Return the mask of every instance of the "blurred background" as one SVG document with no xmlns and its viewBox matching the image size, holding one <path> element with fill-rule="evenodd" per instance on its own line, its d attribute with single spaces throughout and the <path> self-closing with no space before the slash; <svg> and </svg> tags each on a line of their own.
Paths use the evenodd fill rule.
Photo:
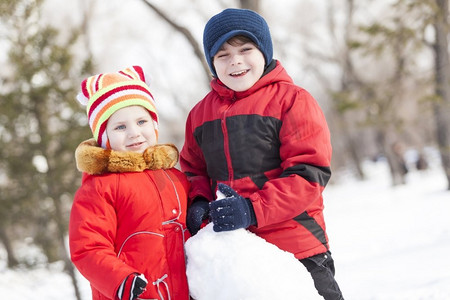
<svg viewBox="0 0 450 300">
<path fill-rule="evenodd" d="M 82 80 L 93 74 L 116 71 L 131 65 L 141 65 L 151 80 L 151 87 L 160 115 L 160 143 L 173 142 L 181 149 L 184 139 L 184 126 L 188 112 L 209 90 L 210 73 L 203 57 L 202 35 L 204 25 L 211 16 L 228 7 L 249 8 L 259 12 L 268 22 L 274 45 L 274 57 L 282 62 L 296 84 L 306 89 L 316 98 L 326 115 L 332 135 L 333 153 L 331 186 L 348 177 L 362 181 L 366 179 L 363 162 L 383 159 L 388 163 L 391 186 L 403 185 L 408 171 L 428 169 L 430 153 L 438 153 L 439 163 L 450 187 L 450 103 L 449 16 L 448 0 L 301 0 L 249 0 L 245 1 L 175 0 L 0 0 L 0 267 L 5 268 L 27 268 L 59 262 L 71 277 L 77 300 L 81 299 L 74 270 L 67 253 L 67 226 L 73 195 L 80 183 L 81 175 L 75 167 L 74 150 L 80 142 L 91 137 L 84 108 L 75 100 Z"/>
</svg>

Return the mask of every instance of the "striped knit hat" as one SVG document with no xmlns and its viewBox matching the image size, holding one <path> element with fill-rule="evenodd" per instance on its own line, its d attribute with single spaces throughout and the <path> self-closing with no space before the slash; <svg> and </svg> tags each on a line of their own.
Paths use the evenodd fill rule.
<svg viewBox="0 0 450 300">
<path fill-rule="evenodd" d="M 118 72 L 114 73 L 97 74 L 86 79 L 81 83 L 81 91 L 77 96 L 77 100 L 82 104 L 88 107 L 86 109 L 90 128 L 95 139 L 100 146 L 106 149 L 110 149 L 108 138 L 106 134 L 106 127 L 108 119 L 118 110 L 125 107 L 137 105 L 146 108 L 149 112 L 154 122 L 156 133 L 157 133 L 158 118 L 154 100 L 145 81 L 145 77 L 142 68 L 138 66 L 132 66 Z"/>
</svg>

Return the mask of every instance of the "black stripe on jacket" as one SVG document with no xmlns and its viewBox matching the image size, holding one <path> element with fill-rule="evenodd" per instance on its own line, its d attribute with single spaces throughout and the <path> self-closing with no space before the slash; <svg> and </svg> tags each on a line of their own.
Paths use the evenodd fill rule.
<svg viewBox="0 0 450 300">
<path fill-rule="evenodd" d="M 280 177 L 287 177 L 293 174 L 299 175 L 308 181 L 318 183 L 322 186 L 325 187 L 329 180 L 331 176 L 331 171 L 330 167 L 324 167 L 307 164 L 299 164 L 294 166 L 293 166 L 284 170 Z"/>
<path fill-rule="evenodd" d="M 273 117 L 256 115 L 238 115 L 226 117 L 226 126 L 228 135 L 230 158 L 234 174 L 232 179 L 239 179 L 247 177 L 253 178 L 256 176 L 260 186 L 261 180 L 265 180 L 261 176 L 267 171 L 279 168 L 281 161 L 279 154 L 279 133 L 281 126 L 281 121 Z M 206 122 L 195 129 L 194 134 L 197 143 L 201 149 L 205 159 L 209 177 L 214 180 L 219 181 L 226 181 L 230 179 L 225 155 L 224 136 L 221 126 L 221 119 Z"/>
<path fill-rule="evenodd" d="M 328 246 L 326 238 L 325 232 L 323 229 L 316 221 L 313 217 L 309 216 L 307 212 L 304 212 L 298 216 L 294 218 L 294 220 L 303 226 L 315 237 L 328 249 Z"/>
</svg>

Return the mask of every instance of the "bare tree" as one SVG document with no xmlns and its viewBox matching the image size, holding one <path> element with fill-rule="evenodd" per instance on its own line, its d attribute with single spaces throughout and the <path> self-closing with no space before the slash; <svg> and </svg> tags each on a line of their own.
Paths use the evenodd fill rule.
<svg viewBox="0 0 450 300">
<path fill-rule="evenodd" d="M 357 110 L 358 106 L 350 94 L 353 89 L 362 89 L 362 84 L 355 71 L 354 64 L 349 47 L 351 40 L 352 32 L 354 29 L 353 19 L 354 11 L 354 0 L 347 0 L 346 3 L 345 16 L 346 14 L 343 36 L 344 44 L 338 42 L 337 31 L 338 29 L 334 21 L 336 11 L 332 1 L 328 1 L 328 30 L 332 39 L 333 44 L 337 45 L 342 44 L 341 48 L 337 50 L 336 56 L 334 60 L 341 68 L 340 89 L 331 93 L 333 100 L 332 108 L 334 112 L 334 118 L 340 130 L 343 151 L 349 157 L 359 179 L 364 179 L 365 175 L 361 165 L 362 160 L 358 146 L 358 132 L 360 127 L 355 124 L 357 120 L 354 115 L 358 113 Z"/>
<path fill-rule="evenodd" d="M 398 0 L 397 6 L 406 8 L 405 12 L 420 24 L 416 34 L 423 36 L 421 38 L 422 43 L 430 47 L 434 55 L 434 76 L 432 80 L 434 84 L 434 94 L 427 98 L 434 100 L 432 102 L 434 114 L 435 134 L 438 147 L 440 154 L 442 167 L 446 176 L 448 189 L 450 190 L 450 90 L 450 62 L 448 46 L 449 24 L 449 0 L 419 0 L 415 1 L 407 0 Z M 430 26 L 434 28 L 434 38 L 433 42 L 428 42 L 425 33 Z"/>
<path fill-rule="evenodd" d="M 433 24 L 435 31 L 435 42 L 433 46 L 435 61 L 435 77 L 436 79 L 435 90 L 438 100 L 434 102 L 434 110 L 436 126 L 436 134 L 443 167 L 448 183 L 448 188 L 450 191 L 450 63 L 448 47 L 449 21 L 449 5 L 448 0 L 436 0 L 435 16 Z"/>
<path fill-rule="evenodd" d="M 347 44 L 354 54 L 365 60 L 370 59 L 374 62 L 366 63 L 371 69 L 358 70 L 358 77 L 350 64 L 346 62 L 344 70 L 348 71 L 343 81 L 343 88 L 344 104 L 358 107 L 365 115 L 363 124 L 374 132 L 375 142 L 378 146 L 379 150 L 386 158 L 390 168 L 393 185 L 404 183 L 407 170 L 401 149 L 400 136 L 405 135 L 409 119 L 405 118 L 404 107 L 412 106 L 419 101 L 419 92 L 415 95 L 409 91 L 418 79 L 412 76 L 415 56 L 419 53 L 422 43 L 413 24 L 408 23 L 409 19 L 403 17 L 402 10 L 392 10 L 392 15 L 385 15 L 383 20 L 373 22 L 367 26 L 360 27 L 358 39 L 348 40 Z"/>
<path fill-rule="evenodd" d="M 179 24 L 174 21 L 162 10 L 157 7 L 148 0 L 141 0 L 159 16 L 164 20 L 173 28 L 184 36 L 192 47 L 195 55 L 200 62 L 205 73 L 207 77 L 207 83 L 208 85 L 211 78 L 211 74 L 207 63 L 204 57 L 203 50 L 201 46 L 197 41 L 189 30 L 185 27 Z"/>
<path fill-rule="evenodd" d="M 11 242 L 11 240 L 7 234 L 6 229 L 2 226 L 0 226 L 0 241 L 4 246 L 6 251 L 7 257 L 7 264 L 8 268 L 12 268 L 16 266 L 19 263 L 15 256 L 15 255 Z"/>
<path fill-rule="evenodd" d="M 240 7 L 244 9 L 249 9 L 258 12 L 260 11 L 260 1 L 258 0 L 240 0 Z"/>
<path fill-rule="evenodd" d="M 9 46 L 6 65 L 9 72 L 1 74 L 2 86 L 0 93 L 0 127 L 1 157 L 0 170 L 5 174 L 7 185 L 2 187 L 0 209 L 3 213 L 15 217 L 1 220 L 0 225 L 1 229 L 9 228 L 33 238 L 34 245 L 40 247 L 48 262 L 63 261 L 66 273 L 71 277 L 77 299 L 81 299 L 73 266 L 68 255 L 66 243 L 68 218 L 72 198 L 80 179 L 80 175 L 75 166 L 73 152 L 79 142 L 89 136 L 89 129 L 81 123 L 85 115 L 74 100 L 77 92 L 75 82 L 86 75 L 81 71 L 86 65 L 81 57 L 77 61 L 73 54 L 74 48 L 80 32 L 75 29 L 69 30 L 65 38 L 60 37 L 58 29 L 43 22 L 41 17 L 42 1 L 27 1 L 17 0 L 0 20 L 7 26 L 8 33 L 2 41 Z M 7 237 L 1 236 L 4 244 Z M 32 163 L 39 159 L 40 163 Z"/>
<path fill-rule="evenodd" d="M 93 14 L 95 10 L 95 6 L 97 2 L 92 0 L 81 0 L 80 4 L 81 6 L 81 21 L 80 25 L 81 37 L 83 39 L 84 43 L 84 48 L 87 54 L 87 57 L 91 58 L 92 56 L 92 52 L 90 40 L 90 29 L 89 29 Z"/>
<path fill-rule="evenodd" d="M 207 82 L 208 86 L 211 78 L 211 74 L 207 63 L 204 57 L 203 49 L 201 45 L 194 37 L 190 31 L 185 27 L 180 24 L 176 23 L 169 15 L 155 5 L 149 0 L 142 0 L 144 4 L 148 6 L 152 10 L 176 31 L 183 35 L 192 47 L 195 55 L 201 64 L 204 71 L 207 77 Z M 240 6 L 243 8 L 250 9 L 255 11 L 259 11 L 260 4 L 259 6 L 260 0 L 240 0 Z"/>
</svg>

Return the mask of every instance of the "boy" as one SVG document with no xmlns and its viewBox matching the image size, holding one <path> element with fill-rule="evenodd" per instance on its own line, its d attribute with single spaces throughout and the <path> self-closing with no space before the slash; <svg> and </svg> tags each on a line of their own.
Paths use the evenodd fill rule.
<svg viewBox="0 0 450 300">
<path fill-rule="evenodd" d="M 187 198 L 189 183 L 184 175 L 174 167 L 178 160 L 178 151 L 172 144 L 158 145 L 158 118 L 153 98 L 146 83 L 142 67 L 134 66 L 117 72 L 93 75 L 81 83 L 82 92 L 77 97 L 82 104 L 87 105 L 88 120 L 95 138 L 80 144 L 76 151 L 77 168 L 83 172 L 82 184 L 75 196 L 69 223 L 69 238 L 71 259 L 80 272 L 91 283 L 93 300 L 114 299 L 189 299 L 188 286 L 185 272 L 184 243 L 189 234 L 185 225 Z"/>
<path fill-rule="evenodd" d="M 205 27 L 203 38 L 205 56 L 214 78 L 211 82 L 212 90 L 190 111 L 186 125 L 186 135 L 180 161 L 181 167 L 191 182 L 190 201 L 187 219 L 187 225 L 192 235 L 196 233 L 204 221 L 210 218 L 216 232 L 245 228 L 286 251 L 293 253 L 306 267 L 313 279 L 316 289 L 326 299 L 344 299 L 334 277 L 334 265 L 329 249 L 324 220 L 322 192 L 330 177 L 331 146 L 329 132 L 323 113 L 317 103 L 307 91 L 295 85 L 279 62 L 273 59 L 272 43 L 268 25 L 262 17 L 253 11 L 241 9 L 227 9 L 209 19 Z M 225 199 L 213 201 L 216 188 L 226 195 Z"/>
</svg>

